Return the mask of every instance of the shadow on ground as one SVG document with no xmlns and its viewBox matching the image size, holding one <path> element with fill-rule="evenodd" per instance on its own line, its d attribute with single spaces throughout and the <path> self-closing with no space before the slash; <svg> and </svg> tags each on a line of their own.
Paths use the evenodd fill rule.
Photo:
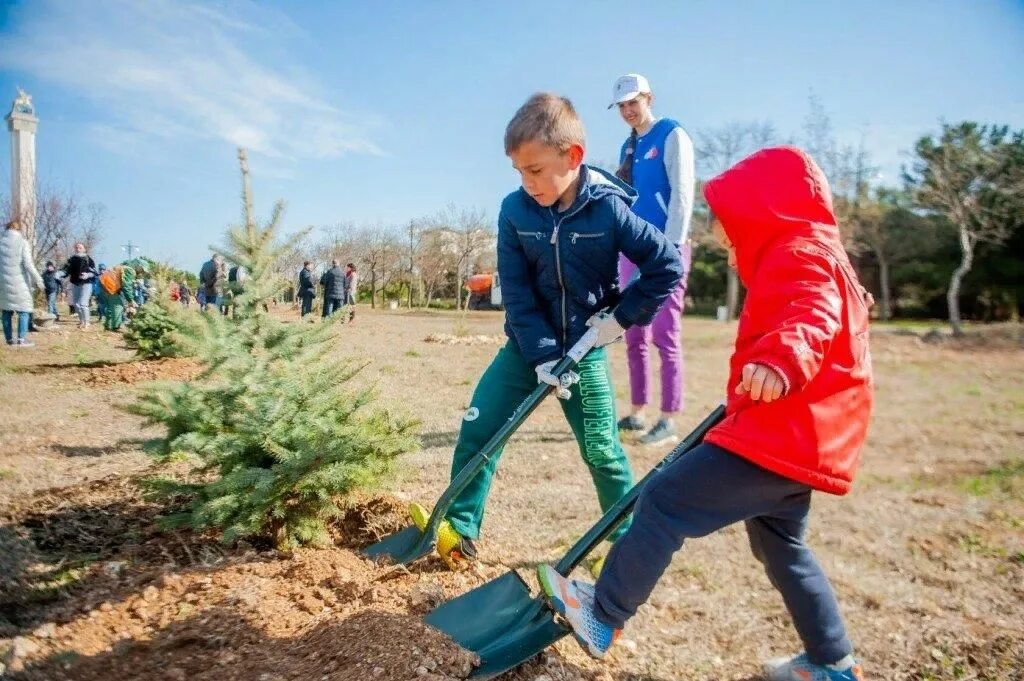
<svg viewBox="0 0 1024 681">
<path fill-rule="evenodd" d="M 49 373 L 54 370 L 103 368 L 131 362 L 133 360 L 122 360 L 118 361 L 110 360 L 94 360 L 83 362 L 73 361 L 35 364 L 31 365 L 26 365 L 16 368 L 19 372 L 35 374 L 44 374 Z"/>
<path fill-rule="evenodd" d="M 140 449 L 142 443 L 138 439 L 122 440 L 110 445 L 83 445 L 53 444 L 49 446 L 50 451 L 56 454 L 68 457 L 98 457 L 129 452 Z"/>
</svg>

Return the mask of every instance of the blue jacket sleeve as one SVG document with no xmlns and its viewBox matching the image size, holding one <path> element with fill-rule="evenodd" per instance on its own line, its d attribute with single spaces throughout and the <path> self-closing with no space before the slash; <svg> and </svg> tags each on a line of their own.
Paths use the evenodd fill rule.
<svg viewBox="0 0 1024 681">
<path fill-rule="evenodd" d="M 658 229 L 633 213 L 622 199 L 612 199 L 616 228 L 618 249 L 636 265 L 640 276 L 631 284 L 619 282 L 626 287 L 614 314 L 624 329 L 636 325 L 644 326 L 650 323 L 663 303 L 683 278 L 685 274 L 679 249 L 668 241 Z"/>
<path fill-rule="evenodd" d="M 554 328 L 547 319 L 535 293 L 527 259 L 514 227 L 502 213 L 499 217 L 497 248 L 498 271 L 500 279 L 502 298 L 506 313 L 506 318 L 521 352 L 528 363 L 533 366 L 561 357 L 561 352 Z"/>
</svg>

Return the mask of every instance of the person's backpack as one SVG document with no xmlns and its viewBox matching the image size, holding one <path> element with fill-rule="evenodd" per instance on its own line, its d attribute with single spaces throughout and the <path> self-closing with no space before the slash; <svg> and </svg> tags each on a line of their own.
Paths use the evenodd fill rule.
<svg viewBox="0 0 1024 681">
<path fill-rule="evenodd" d="M 239 267 L 235 266 L 229 269 L 228 276 L 228 282 L 233 283 L 238 282 L 238 275 Z"/>
<path fill-rule="evenodd" d="M 109 295 L 115 295 L 120 293 L 122 285 L 121 268 L 117 267 L 108 269 L 99 276 L 100 287 Z"/>
</svg>

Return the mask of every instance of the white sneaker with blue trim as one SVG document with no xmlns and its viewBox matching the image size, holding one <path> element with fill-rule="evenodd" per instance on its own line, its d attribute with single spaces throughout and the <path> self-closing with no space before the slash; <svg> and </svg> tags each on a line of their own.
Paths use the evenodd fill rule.
<svg viewBox="0 0 1024 681">
<path fill-rule="evenodd" d="M 538 578 L 543 591 L 550 605 L 568 624 L 577 641 L 589 655 L 595 658 L 601 658 L 618 638 L 622 629 L 616 629 L 598 620 L 595 611 L 594 587 L 590 584 L 568 579 L 561 575 L 550 565 L 543 564 L 537 567 Z"/>
<path fill-rule="evenodd" d="M 764 673 L 768 681 L 864 681 L 863 671 L 852 656 L 848 655 L 834 664 L 824 665 L 818 665 L 809 661 L 805 653 L 791 658 L 780 658 L 767 662 L 764 666 Z"/>
</svg>

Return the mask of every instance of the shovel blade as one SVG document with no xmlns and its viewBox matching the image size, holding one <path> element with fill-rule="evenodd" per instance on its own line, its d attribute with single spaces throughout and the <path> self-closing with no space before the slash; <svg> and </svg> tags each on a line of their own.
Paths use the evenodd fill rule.
<svg viewBox="0 0 1024 681">
<path fill-rule="evenodd" d="M 480 664 L 470 678 L 489 679 L 530 659 L 567 634 L 567 629 L 557 623 L 553 614 L 541 598 L 532 596 L 526 583 L 514 571 L 508 573 L 438 607 L 423 619 L 427 624 L 440 630 L 461 645 L 479 656 Z"/>
<path fill-rule="evenodd" d="M 430 553 L 434 543 L 414 526 L 410 526 L 379 541 L 363 549 L 362 553 L 366 556 L 373 559 L 389 559 L 397 564 L 404 564 L 413 561 Z"/>
</svg>

